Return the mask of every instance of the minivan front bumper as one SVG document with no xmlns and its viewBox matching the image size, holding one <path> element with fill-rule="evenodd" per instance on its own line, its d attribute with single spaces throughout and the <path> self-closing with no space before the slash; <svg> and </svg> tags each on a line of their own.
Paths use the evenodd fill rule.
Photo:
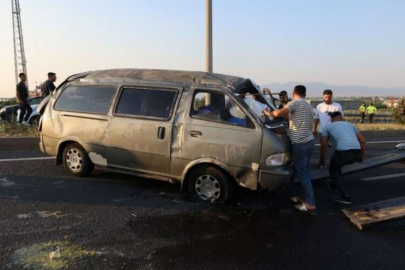
<svg viewBox="0 0 405 270">
<path fill-rule="evenodd" d="M 260 171 L 259 182 L 260 186 L 264 189 L 267 189 L 271 191 L 273 190 L 277 190 L 281 188 L 287 184 L 289 182 L 291 182 L 294 176 L 294 170 L 292 166 L 284 167 L 283 167 L 272 170 L 262 170 Z"/>
</svg>

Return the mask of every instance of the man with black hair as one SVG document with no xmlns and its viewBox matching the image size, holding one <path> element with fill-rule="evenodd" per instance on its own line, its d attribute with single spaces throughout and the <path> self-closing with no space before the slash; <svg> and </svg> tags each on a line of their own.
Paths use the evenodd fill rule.
<svg viewBox="0 0 405 270">
<path fill-rule="evenodd" d="M 279 93 L 280 103 L 278 109 L 282 109 L 286 106 L 289 101 L 287 92 L 284 90 Z"/>
<path fill-rule="evenodd" d="M 323 166 L 325 166 L 325 158 L 328 140 L 328 136 L 332 136 L 335 140 L 337 144 L 335 152 L 330 160 L 329 171 L 334 186 L 330 189 L 337 189 L 340 194 L 332 197 L 333 200 L 341 203 L 348 204 L 352 203 L 350 196 L 344 188 L 341 182 L 342 178 L 342 168 L 346 165 L 354 163 L 357 161 L 362 162 L 364 157 L 366 142 L 355 126 L 347 122 L 343 121 L 343 115 L 339 112 L 334 112 L 330 114 L 332 123 L 325 127 L 322 133 L 321 154 L 319 162 L 318 169 Z"/>
<path fill-rule="evenodd" d="M 373 119 L 376 112 L 377 112 L 377 108 L 375 107 L 373 103 L 371 103 L 370 106 L 367 107 L 366 112 L 369 116 L 369 122 L 372 123 L 373 123 Z"/>
<path fill-rule="evenodd" d="M 306 88 L 302 85 L 298 85 L 294 88 L 293 95 L 293 100 L 286 105 L 283 109 L 268 112 L 264 110 L 263 113 L 267 116 L 278 118 L 284 118 L 288 117 L 289 123 L 288 134 L 292 143 L 292 158 L 296 171 L 297 178 L 300 180 L 305 192 L 305 200 L 297 197 L 290 198 L 295 202 L 298 202 L 295 208 L 301 211 L 313 211 L 316 207 L 314 194 L 311 179 L 311 156 L 313 155 L 315 146 L 314 137 L 312 133 L 312 129 L 314 122 L 314 113 L 311 105 L 308 104 L 305 99 L 306 95 Z"/>
<path fill-rule="evenodd" d="M 331 113 L 338 111 L 343 115 L 343 113 L 342 106 L 338 103 L 333 101 L 333 94 L 332 90 L 328 89 L 327 89 L 323 91 L 323 98 L 324 102 L 320 103 L 316 108 L 315 113 L 315 118 L 313 132 L 314 136 L 316 136 L 318 132 L 318 125 L 319 127 L 319 133 L 321 133 L 321 138 L 320 138 L 322 141 L 322 136 L 323 130 L 327 125 L 331 123 L 331 119 L 329 115 Z"/>
<path fill-rule="evenodd" d="M 49 72 L 48 75 L 48 80 L 43 83 L 41 87 L 42 94 L 45 98 L 46 97 L 49 95 L 53 95 L 53 92 L 56 88 L 54 84 L 54 83 L 57 79 L 56 74 L 52 72 Z"/>
<path fill-rule="evenodd" d="M 18 123 L 28 126 L 29 126 L 28 120 L 32 112 L 32 109 L 28 102 L 28 89 L 26 85 L 26 82 L 27 78 L 25 73 L 21 73 L 19 74 L 20 82 L 17 86 L 16 93 L 17 98 L 17 102 L 19 105 L 20 109 L 20 113 L 18 121 Z"/>
</svg>

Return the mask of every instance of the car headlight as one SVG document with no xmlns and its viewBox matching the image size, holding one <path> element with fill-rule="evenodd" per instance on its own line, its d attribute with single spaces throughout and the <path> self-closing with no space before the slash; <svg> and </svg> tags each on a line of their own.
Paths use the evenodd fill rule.
<svg viewBox="0 0 405 270">
<path fill-rule="evenodd" d="M 271 166 L 277 166 L 281 165 L 288 164 L 290 163 L 291 159 L 290 153 L 282 153 L 273 155 L 267 157 L 265 161 L 266 165 Z"/>
</svg>

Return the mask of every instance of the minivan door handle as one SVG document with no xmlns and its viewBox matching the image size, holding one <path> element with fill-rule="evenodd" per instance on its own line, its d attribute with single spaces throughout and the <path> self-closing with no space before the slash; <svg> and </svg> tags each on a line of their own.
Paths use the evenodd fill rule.
<svg viewBox="0 0 405 270">
<path fill-rule="evenodd" d="M 162 141 L 165 137 L 165 127 L 160 127 L 158 128 L 158 132 L 157 136 L 159 140 L 160 138 Z"/>
<path fill-rule="evenodd" d="M 194 130 L 191 130 L 190 133 L 191 136 L 194 137 L 198 137 L 202 135 L 202 132 Z"/>
</svg>

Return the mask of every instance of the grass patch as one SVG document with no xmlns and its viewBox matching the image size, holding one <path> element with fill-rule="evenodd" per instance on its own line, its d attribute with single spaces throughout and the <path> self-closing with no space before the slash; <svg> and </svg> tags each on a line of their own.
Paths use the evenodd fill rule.
<svg viewBox="0 0 405 270">
<path fill-rule="evenodd" d="M 388 130 L 405 130 L 405 125 L 397 124 L 381 124 L 383 123 L 375 124 L 366 124 L 368 123 L 360 124 L 358 123 L 354 125 L 360 130 L 363 131 L 375 131 L 379 130 L 383 131 Z"/>
<path fill-rule="evenodd" d="M 18 269 L 29 269 L 48 270 L 69 269 L 73 269 L 75 260 L 82 257 L 94 256 L 95 252 L 86 250 L 65 240 L 63 241 L 51 241 L 46 243 L 34 244 L 15 251 L 12 257 L 12 263 L 8 266 L 11 268 L 17 265 Z M 56 250 L 59 250 L 59 256 L 56 258 L 51 258 L 50 253 Z"/>
<path fill-rule="evenodd" d="M 38 137 L 39 133 L 36 126 L 29 126 L 17 125 L 4 122 L 0 122 L 0 137 L 28 137 Z"/>
</svg>

